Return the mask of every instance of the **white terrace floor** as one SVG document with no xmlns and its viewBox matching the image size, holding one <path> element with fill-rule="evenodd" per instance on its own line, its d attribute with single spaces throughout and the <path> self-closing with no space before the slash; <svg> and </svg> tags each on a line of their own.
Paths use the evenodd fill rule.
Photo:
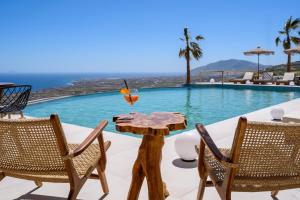
<svg viewBox="0 0 300 200">
<path fill-rule="evenodd" d="M 106 197 L 101 198 L 103 194 L 100 186 L 100 182 L 96 180 L 88 180 L 79 194 L 78 199 L 85 199 L 89 200 L 98 199 L 121 200 L 126 199 L 127 194 L 131 179 L 131 169 L 137 154 L 137 151 L 141 141 L 140 139 L 119 134 L 105 132 L 105 138 L 112 141 L 112 145 L 108 152 L 108 163 L 106 171 L 110 192 Z M 173 165 L 173 161 L 179 157 L 175 154 L 174 143 L 176 136 L 166 138 L 163 152 L 162 167 L 161 165 L 163 179 L 167 184 L 170 195 L 167 199 L 174 200 L 195 200 L 196 198 L 199 179 L 197 168 L 179 168 Z M 59 200 L 66 199 L 69 189 L 69 184 L 45 183 L 41 188 L 34 190 L 36 187 L 32 181 L 23 180 L 6 177 L 0 184 L 0 199 L 30 199 Z M 206 126 L 209 132 L 219 147 L 230 147 L 232 140 L 236 124 L 238 118 L 237 117 Z M 67 137 L 69 143 L 74 142 L 79 143 L 88 135 L 91 129 L 68 124 L 63 124 Z M 284 109 L 288 117 L 296 118 L 300 118 L 300 99 L 298 99 L 278 105 Z M 236 193 L 232 195 L 233 199 L 254 200 L 259 200 L 272 199 L 269 192 L 251 193 Z M 270 111 L 271 107 L 244 115 L 250 120 L 263 121 L 270 121 Z M 281 191 L 278 196 L 278 200 L 295 200 L 300 199 L 300 189 Z M 210 200 L 219 198 L 217 193 L 213 187 L 206 189 L 204 199 Z M 139 199 L 147 200 L 147 190 L 145 181 Z"/>
</svg>

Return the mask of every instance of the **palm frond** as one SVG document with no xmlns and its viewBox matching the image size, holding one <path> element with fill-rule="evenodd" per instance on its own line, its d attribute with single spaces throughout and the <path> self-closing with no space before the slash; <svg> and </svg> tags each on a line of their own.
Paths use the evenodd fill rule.
<svg viewBox="0 0 300 200">
<path fill-rule="evenodd" d="M 277 46 L 281 43 L 281 41 L 280 36 L 279 38 L 278 36 L 275 40 L 276 47 Z"/>
<path fill-rule="evenodd" d="M 201 57 L 202 57 L 203 53 L 201 48 L 200 48 L 199 44 L 198 44 L 195 42 L 190 42 L 191 48 L 191 52 L 194 58 L 197 60 Z"/>
<path fill-rule="evenodd" d="M 198 35 L 195 37 L 195 41 L 191 41 L 191 37 L 188 28 L 184 28 L 184 37 L 180 39 L 186 42 L 186 46 L 184 49 L 180 48 L 179 53 L 179 57 L 184 57 L 187 59 L 195 58 L 197 61 L 201 56 L 202 58 L 203 53 L 202 50 L 197 42 L 197 41 L 205 39 L 204 38 L 204 37 L 200 35 Z"/>
<path fill-rule="evenodd" d="M 197 48 L 195 49 L 200 48 L 198 43 L 194 42 L 190 42 L 190 46 L 193 48 Z"/>
<path fill-rule="evenodd" d="M 290 17 L 285 24 L 284 29 L 286 33 L 290 32 L 292 19 L 292 16 L 290 16 Z"/>
<path fill-rule="evenodd" d="M 292 31 L 300 27 L 300 18 L 293 19 L 293 18 L 291 15 L 286 22 L 284 26 L 283 30 L 279 31 L 279 35 L 280 34 L 275 40 L 276 46 L 278 46 L 281 42 L 282 44 L 284 49 L 290 49 L 293 42 L 295 44 L 300 44 L 300 37 L 299 37 L 295 36 L 292 36 Z M 299 35 L 300 36 L 300 30 L 298 33 Z M 280 37 L 282 37 L 283 40 L 282 41 Z"/>
<path fill-rule="evenodd" d="M 290 25 L 291 27 L 292 19 L 294 17 L 290 16 L 287 21 L 286 23 L 289 27 Z"/>
<path fill-rule="evenodd" d="M 291 25 L 290 23 L 291 27 L 291 29 L 295 29 L 294 30 L 298 28 L 300 24 L 300 18 L 296 18 L 295 20 L 291 21 Z"/>
<path fill-rule="evenodd" d="M 286 31 L 279 31 L 279 34 L 283 34 L 282 35 L 286 34 Z"/>
<path fill-rule="evenodd" d="M 300 38 L 298 37 L 296 37 L 292 36 L 291 39 L 292 42 L 297 45 L 300 44 Z"/>
<path fill-rule="evenodd" d="M 200 50 L 192 49 L 191 52 L 193 56 L 196 60 L 200 60 L 198 59 L 201 58 L 203 54 L 201 48 Z"/>
<path fill-rule="evenodd" d="M 185 57 L 186 55 L 186 51 L 187 53 L 186 49 L 181 49 L 180 47 L 179 53 L 179 57 Z"/>
<path fill-rule="evenodd" d="M 197 35 L 195 38 L 197 41 L 204 40 L 204 37 L 200 35 Z"/>
</svg>

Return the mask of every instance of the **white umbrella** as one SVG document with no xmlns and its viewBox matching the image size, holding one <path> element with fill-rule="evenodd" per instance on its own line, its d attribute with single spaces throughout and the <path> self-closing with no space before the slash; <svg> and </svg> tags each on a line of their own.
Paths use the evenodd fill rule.
<svg viewBox="0 0 300 200">
<path fill-rule="evenodd" d="M 258 57 L 258 77 L 259 75 L 260 59 L 260 55 L 274 55 L 274 51 L 266 50 L 259 47 L 256 48 L 245 52 L 244 51 L 244 55 L 257 55 Z"/>
<path fill-rule="evenodd" d="M 286 54 L 296 54 L 296 53 L 300 54 L 300 45 L 296 46 L 298 47 L 288 49 L 284 51 Z"/>
</svg>

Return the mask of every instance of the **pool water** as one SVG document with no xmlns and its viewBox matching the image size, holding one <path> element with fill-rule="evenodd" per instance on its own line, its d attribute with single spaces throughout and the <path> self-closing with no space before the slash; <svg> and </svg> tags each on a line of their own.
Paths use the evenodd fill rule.
<svg viewBox="0 0 300 200">
<path fill-rule="evenodd" d="M 149 113 L 157 111 L 174 111 L 182 113 L 186 115 L 188 123 L 188 130 L 193 129 L 196 122 L 200 122 L 204 124 L 209 124 L 266 107 L 294 99 L 300 97 L 300 92 L 282 88 L 278 89 L 270 89 L 266 87 L 253 87 L 253 89 L 245 87 L 219 87 L 200 86 L 196 87 L 167 88 L 147 89 L 139 89 L 139 101 L 134 105 L 134 111 L 145 113 Z M 25 110 L 26 115 L 37 117 L 48 117 L 52 113 L 58 113 L 62 122 L 75 124 L 87 127 L 94 128 L 100 120 L 105 119 L 109 121 L 109 124 L 105 130 L 111 131 L 115 131 L 112 117 L 117 114 L 123 113 L 127 113 L 131 111 L 130 107 L 124 100 L 122 95 L 117 92 L 109 92 L 90 95 L 73 97 L 41 103 L 30 105 Z"/>
</svg>

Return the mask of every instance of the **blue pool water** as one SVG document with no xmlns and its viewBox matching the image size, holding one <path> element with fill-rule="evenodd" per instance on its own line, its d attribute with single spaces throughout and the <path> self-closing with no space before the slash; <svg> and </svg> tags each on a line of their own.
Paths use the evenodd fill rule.
<svg viewBox="0 0 300 200">
<path fill-rule="evenodd" d="M 154 89 L 143 89 L 139 90 L 140 99 L 135 105 L 135 111 L 139 112 L 148 113 L 156 111 L 175 111 L 183 113 L 187 116 L 188 125 L 188 129 L 193 129 L 196 122 L 200 122 L 204 124 L 209 124 L 266 107 L 280 103 L 300 97 L 300 91 L 291 91 L 285 88 L 271 89 L 268 87 L 220 87 L 199 86 L 199 87 L 166 88 Z M 24 112 L 28 115 L 38 117 L 47 117 L 52 113 L 58 113 L 63 122 L 94 128 L 101 119 L 105 119 L 109 120 L 109 124 L 106 130 L 111 131 L 115 131 L 112 121 L 112 116 L 117 114 L 130 112 L 130 108 L 121 95 L 117 92 L 110 92 L 91 95 L 81 96 L 62 99 L 28 106 Z"/>
</svg>

